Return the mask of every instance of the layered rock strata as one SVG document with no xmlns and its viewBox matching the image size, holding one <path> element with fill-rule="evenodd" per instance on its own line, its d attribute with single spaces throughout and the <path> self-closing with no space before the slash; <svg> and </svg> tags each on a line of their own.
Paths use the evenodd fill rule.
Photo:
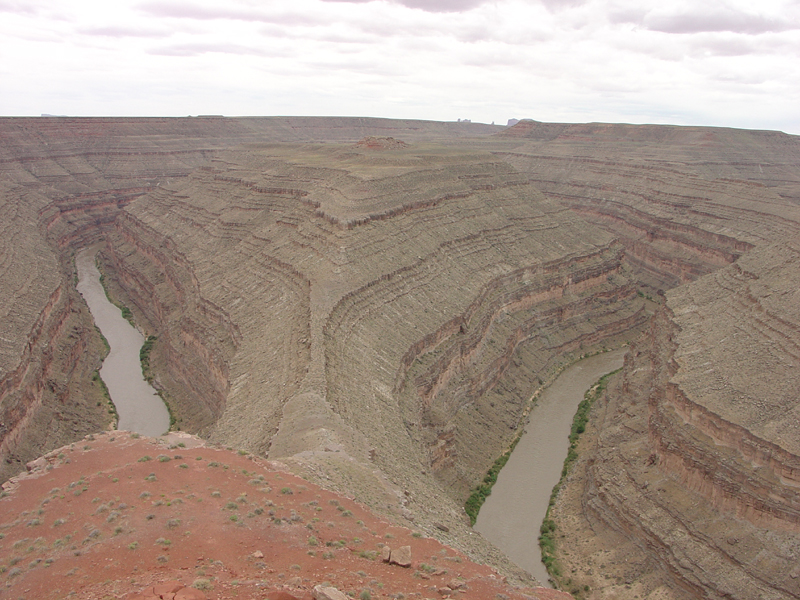
<svg viewBox="0 0 800 600">
<path fill-rule="evenodd" d="M 460 502 L 482 472 L 515 436 L 534 391 L 569 358 L 613 340 L 646 322 L 646 308 L 621 266 L 622 250 L 608 234 L 582 230 L 583 223 L 536 192 L 512 169 L 487 154 L 437 147 L 393 148 L 391 156 L 349 147 L 254 147 L 225 153 L 184 180 L 130 203 L 110 234 L 107 255 L 127 298 L 160 335 L 156 345 L 166 388 L 177 398 L 185 427 L 207 427 L 211 438 L 278 457 L 300 456 L 307 468 L 319 468 L 329 477 L 341 477 L 341 460 L 349 461 L 349 486 L 381 487 L 375 503 L 388 491 L 391 510 L 419 519 L 443 521 L 442 510 L 429 515 L 413 498 L 437 495 L 452 527 L 464 527 Z M 201 393 L 208 408 L 202 420 L 191 417 Z"/>
<path fill-rule="evenodd" d="M 596 411 L 597 442 L 587 448 L 568 491 L 560 503 L 557 521 L 566 535 L 563 544 L 581 546 L 576 537 L 590 530 L 599 535 L 591 547 L 574 558 L 563 558 L 575 570 L 581 583 L 622 598 L 785 598 L 800 595 L 797 566 L 800 505 L 797 478 L 800 461 L 797 424 L 798 367 L 797 334 L 800 317 L 796 300 L 800 256 L 796 240 L 753 250 L 733 265 L 672 292 L 646 336 L 632 348 L 618 387 L 609 390 L 607 403 Z M 627 551 L 624 569 L 611 566 Z M 583 522 L 569 514 L 581 506 Z"/>
<path fill-rule="evenodd" d="M 800 144 L 795 136 L 772 132 L 664 126 L 586 125 L 562 125 L 523 121 L 503 134 L 510 147 L 497 153 L 530 177 L 537 188 L 613 234 L 626 246 L 626 257 L 640 280 L 655 289 L 667 290 L 731 263 L 754 245 L 796 232 L 800 194 Z"/>
<path fill-rule="evenodd" d="M 437 123 L 359 119 L 284 118 L 280 119 L 154 119 L 0 118 L 0 207 L 3 231 L 0 283 L 0 329 L 0 405 L 5 416 L 0 426 L 5 477 L 45 450 L 107 425 L 110 420 L 99 385 L 91 380 L 103 351 L 83 302 L 74 294 L 71 255 L 76 249 L 102 241 L 129 202 L 164 184 L 185 178 L 221 149 L 244 142 L 269 139 L 277 141 L 343 139 L 354 141 L 366 135 L 432 136 L 437 132 L 453 136 L 495 132 L 498 128 Z M 171 375 L 179 380 L 176 403 L 186 396 L 180 390 L 191 390 L 200 407 L 181 405 L 196 430 L 201 430 L 217 417 L 221 391 L 213 395 L 219 371 L 206 376 L 204 333 L 188 323 L 184 343 L 200 348 L 193 364 Z M 46 409 L 42 417 L 33 417 L 48 395 L 60 398 L 69 415 L 60 408 Z M 120 296 L 127 299 L 112 270 L 108 281 Z M 215 321 L 215 308 L 201 304 L 200 312 Z M 138 315 L 144 326 L 153 330 L 141 310 Z M 155 297 L 141 305 L 164 302 Z M 159 351 L 169 348 L 166 339 Z M 30 445 L 22 440 L 32 434 Z"/>
<path fill-rule="evenodd" d="M 597 412 L 597 439 L 559 502 L 578 507 L 578 517 L 561 513 L 574 530 L 599 535 L 572 541 L 574 566 L 599 594 L 750 597 L 795 594 L 791 535 L 797 527 L 796 381 L 795 249 L 800 220 L 800 143 L 781 133 L 674 127 L 544 124 L 524 121 L 497 137 L 489 126 L 361 119 L 6 119 L 0 120 L 0 208 L 4 230 L 0 285 L 2 454 L 8 469 L 110 421 L 92 376 L 103 348 L 72 285 L 71 251 L 98 242 L 111 294 L 131 308 L 141 329 L 156 336 L 151 370 L 183 429 L 285 461 L 292 468 L 501 565 L 504 559 L 468 532 L 459 503 L 518 432 L 537 390 L 579 355 L 624 342 L 643 327 L 650 332 L 634 349 L 622 380 Z M 610 568 L 606 558 L 586 567 L 580 557 L 623 550 L 630 543 L 641 558 L 607 579 L 595 575 Z"/>
</svg>

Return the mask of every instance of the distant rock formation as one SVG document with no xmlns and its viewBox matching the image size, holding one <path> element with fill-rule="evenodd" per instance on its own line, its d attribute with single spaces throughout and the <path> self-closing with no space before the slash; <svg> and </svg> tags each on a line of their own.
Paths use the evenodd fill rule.
<svg viewBox="0 0 800 600">
<path fill-rule="evenodd" d="M 373 150 L 388 150 L 408 147 L 408 144 L 401 140 L 397 140 L 392 137 L 382 137 L 368 136 L 356 143 L 356 146 Z"/>
</svg>

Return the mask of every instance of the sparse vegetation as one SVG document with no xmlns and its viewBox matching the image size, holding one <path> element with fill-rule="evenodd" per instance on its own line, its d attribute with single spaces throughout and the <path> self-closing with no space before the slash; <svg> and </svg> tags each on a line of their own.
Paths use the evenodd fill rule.
<svg viewBox="0 0 800 600">
<path fill-rule="evenodd" d="M 213 589 L 213 585 L 209 579 L 202 578 L 198 578 L 192 583 L 192 587 L 199 590 L 204 591 L 209 591 Z"/>
<path fill-rule="evenodd" d="M 476 487 L 470 495 L 465 504 L 465 511 L 469 517 L 471 525 L 474 526 L 480 509 L 488 496 L 491 494 L 491 489 L 496 482 L 500 471 L 504 467 L 520 439 L 523 432 L 521 430 L 506 452 L 496 459 L 494 463 L 485 476 L 481 484 Z"/>
<path fill-rule="evenodd" d="M 569 437 L 569 449 L 563 465 L 560 479 L 552 490 L 547 511 L 540 529 L 539 544 L 541 549 L 542 561 L 546 568 L 551 579 L 562 589 L 567 584 L 562 579 L 562 572 L 557 560 L 556 533 L 557 525 L 550 517 L 550 511 L 554 505 L 559 492 L 573 464 L 578 458 L 577 448 L 580 437 L 585 431 L 592 405 L 602 394 L 605 390 L 609 379 L 622 369 L 618 369 L 601 377 L 585 394 L 574 416 Z M 581 590 L 577 587 L 573 595 L 577 598 L 581 597 Z"/>
</svg>

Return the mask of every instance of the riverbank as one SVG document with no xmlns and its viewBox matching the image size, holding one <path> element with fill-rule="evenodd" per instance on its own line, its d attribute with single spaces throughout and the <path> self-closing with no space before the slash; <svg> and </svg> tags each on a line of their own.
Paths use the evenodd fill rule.
<svg viewBox="0 0 800 600">
<path fill-rule="evenodd" d="M 140 351 L 145 341 L 143 336 L 124 318 L 119 308 L 110 302 L 100 281 L 100 274 L 95 264 L 96 250 L 84 249 L 76 254 L 76 265 L 78 280 L 76 287 L 86 301 L 96 325 L 108 343 L 110 349 L 100 370 L 100 376 L 105 384 L 119 416 L 118 428 L 150 436 L 159 436 L 169 429 L 170 417 L 164 402 L 144 379 L 141 370 Z"/>
<path fill-rule="evenodd" d="M 585 393 L 584 398 L 579 405 L 574 417 L 569 437 L 569 448 L 562 468 L 561 477 L 552 490 L 546 514 L 541 524 L 539 542 L 542 560 L 551 581 L 555 583 L 558 589 L 568 589 L 579 600 L 585 592 L 589 591 L 588 587 L 574 586 L 572 579 L 566 576 L 558 560 L 556 549 L 557 525 L 550 517 L 551 510 L 564 483 L 579 455 L 578 446 L 582 436 L 585 432 L 592 406 L 602 395 L 605 391 L 609 380 L 612 376 L 620 372 L 621 368 L 604 375 Z"/>
<path fill-rule="evenodd" d="M 531 413 L 529 424 L 499 475 L 496 483 L 478 515 L 475 529 L 501 549 L 518 565 L 544 583 L 550 578 L 542 563 L 538 540 L 541 525 L 547 513 L 552 489 L 559 481 L 569 446 L 568 438 L 576 411 L 586 392 L 602 376 L 621 367 L 627 348 L 588 357 L 575 363 L 563 371 L 549 388 L 545 389 Z"/>
</svg>

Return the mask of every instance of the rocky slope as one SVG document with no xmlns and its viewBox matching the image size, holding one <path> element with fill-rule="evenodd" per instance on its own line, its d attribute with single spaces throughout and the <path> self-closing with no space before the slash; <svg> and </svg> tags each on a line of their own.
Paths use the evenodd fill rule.
<svg viewBox="0 0 800 600">
<path fill-rule="evenodd" d="M 206 446 L 203 441 L 184 434 L 158 439 L 139 438 L 123 431 L 95 435 L 54 451 L 27 466 L 30 472 L 4 483 L 0 505 L 0 577 L 3 597 L 65 598 L 74 596 L 86 600 L 110 598 L 152 598 L 153 587 L 167 592 L 182 588 L 187 599 L 266 598 L 281 600 L 321 597 L 315 587 L 332 587 L 355 596 L 376 598 L 423 597 L 486 598 L 500 595 L 516 600 L 568 600 L 570 596 L 542 588 L 514 588 L 491 568 L 471 562 L 463 554 L 416 532 L 381 520 L 355 500 L 326 491 L 287 472 L 282 465 L 221 448 Z"/>
</svg>

